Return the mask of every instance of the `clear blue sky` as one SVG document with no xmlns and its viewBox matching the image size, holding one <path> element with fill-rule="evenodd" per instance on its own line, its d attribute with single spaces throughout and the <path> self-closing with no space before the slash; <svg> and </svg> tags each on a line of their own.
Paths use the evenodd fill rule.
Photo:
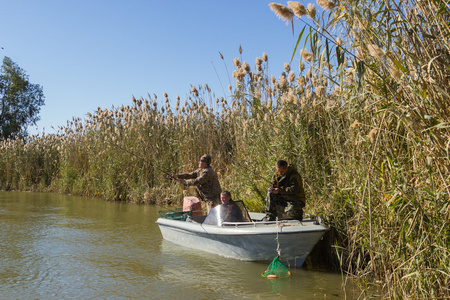
<svg viewBox="0 0 450 300">
<path fill-rule="evenodd" d="M 183 101 L 190 90 L 191 85 L 208 84 L 218 97 L 224 96 L 220 81 L 228 93 L 229 78 L 234 68 L 231 61 L 239 55 L 239 45 L 243 50 L 242 59 L 248 62 L 254 71 L 255 57 L 261 57 L 264 51 L 269 57 L 269 70 L 277 79 L 283 70 L 283 63 L 289 62 L 294 46 L 291 25 L 286 26 L 271 10 L 267 4 L 274 1 L 258 0 L 191 0 L 187 1 L 125 0 L 0 0 L 0 57 L 8 56 L 27 72 L 30 82 L 42 85 L 45 96 L 45 105 L 41 108 L 39 124 L 28 129 L 30 133 L 42 132 L 55 133 L 54 129 L 75 117 L 83 118 L 98 107 L 107 108 L 130 104 L 133 95 L 137 98 L 156 94 L 160 102 L 164 100 L 163 93 L 167 92 L 172 102 L 178 94 Z M 296 38 L 305 24 L 295 20 L 295 34 Z M 218 52 L 223 54 L 228 70 L 228 74 Z M 298 61 L 294 61 L 292 69 L 298 72 Z"/>
</svg>

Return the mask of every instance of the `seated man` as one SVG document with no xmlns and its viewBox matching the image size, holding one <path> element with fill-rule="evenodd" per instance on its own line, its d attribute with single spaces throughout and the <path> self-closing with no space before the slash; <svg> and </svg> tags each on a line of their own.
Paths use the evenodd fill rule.
<svg viewBox="0 0 450 300">
<path fill-rule="evenodd" d="M 269 191 L 266 198 L 266 217 L 262 220 L 267 221 L 275 221 L 277 216 L 280 219 L 296 219 L 301 221 L 303 216 L 303 208 L 305 205 L 305 196 L 303 186 L 302 178 L 296 169 L 292 166 L 288 166 L 287 162 L 283 160 L 279 160 L 276 165 L 276 174 L 274 174 L 272 184 L 269 188 Z"/>
<path fill-rule="evenodd" d="M 221 214 L 223 222 L 242 222 L 246 221 L 242 214 L 241 210 L 232 199 L 231 194 L 229 191 L 223 191 L 221 194 L 222 209 L 222 213 Z"/>
</svg>

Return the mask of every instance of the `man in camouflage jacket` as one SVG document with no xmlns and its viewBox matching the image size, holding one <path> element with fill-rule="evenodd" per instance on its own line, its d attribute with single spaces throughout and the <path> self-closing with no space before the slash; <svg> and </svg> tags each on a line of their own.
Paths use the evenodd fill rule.
<svg viewBox="0 0 450 300">
<path fill-rule="evenodd" d="M 269 191 L 266 198 L 266 217 L 262 220 L 267 220 L 274 221 L 277 217 L 280 219 L 296 219 L 301 221 L 303 216 L 303 208 L 305 205 L 305 196 L 302 178 L 296 169 L 292 166 L 288 166 L 287 162 L 283 160 L 278 161 L 276 166 L 277 172 L 274 174 L 272 184 L 269 188 Z"/>
<path fill-rule="evenodd" d="M 192 172 L 188 173 L 176 174 L 178 175 L 171 174 L 171 177 L 175 178 L 182 184 L 189 186 L 195 186 L 197 191 L 198 196 L 204 201 L 205 201 L 208 211 L 213 207 L 217 205 L 221 204 L 220 198 L 221 188 L 217 175 L 210 165 L 211 163 L 211 155 L 205 154 L 199 159 L 198 169 Z"/>
</svg>

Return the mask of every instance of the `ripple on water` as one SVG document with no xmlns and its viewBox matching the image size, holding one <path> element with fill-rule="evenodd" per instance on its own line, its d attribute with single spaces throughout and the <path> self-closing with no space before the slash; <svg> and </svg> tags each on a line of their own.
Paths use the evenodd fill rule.
<svg viewBox="0 0 450 300">
<path fill-rule="evenodd" d="M 0 193 L 0 237 L 2 242 L 0 246 L 0 295 L 7 299 L 51 299 L 68 298 L 85 299 L 100 298 L 127 299 L 131 298 L 236 299 L 314 299 L 335 294 L 342 295 L 340 288 L 340 275 L 294 268 L 292 278 L 269 280 L 261 276 L 269 263 L 244 262 L 182 247 L 162 240 L 156 221 L 158 207 L 120 204 L 76 197 L 51 195 L 46 198 L 46 194 L 18 193 L 20 197 L 13 199 L 14 193 Z"/>
</svg>

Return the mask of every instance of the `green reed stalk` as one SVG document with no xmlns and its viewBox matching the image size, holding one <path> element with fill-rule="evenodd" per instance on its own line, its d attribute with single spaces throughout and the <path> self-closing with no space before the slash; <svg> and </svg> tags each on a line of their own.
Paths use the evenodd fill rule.
<svg viewBox="0 0 450 300">
<path fill-rule="evenodd" d="M 253 66 L 243 60 L 243 53 L 233 61 L 235 86 L 230 88 L 230 98 L 216 98 L 208 86 L 192 86 L 189 95 L 173 109 L 167 94 L 162 101 L 150 96 L 146 99 L 132 99 L 131 105 L 108 109 L 99 109 L 85 120 L 74 119 L 56 133 L 34 136 L 24 140 L 16 137 L 0 142 L 0 189 L 59 191 L 101 197 L 110 200 L 140 203 L 180 204 L 183 195 L 193 193 L 168 180 L 162 170 L 177 172 L 189 171 L 196 167 L 198 158 L 205 153 L 211 154 L 223 188 L 231 190 L 235 198 L 243 199 L 251 210 L 263 210 L 267 186 L 277 159 L 285 159 L 297 166 L 303 176 L 307 197 L 307 212 L 321 215 L 332 229 L 320 254 L 326 257 L 328 265 L 338 266 L 348 278 L 356 278 L 367 288 L 374 279 L 382 285 L 386 298 L 441 298 L 450 296 L 449 213 L 449 90 L 449 16 L 448 1 L 403 1 L 401 7 L 394 1 L 345 1 L 338 5 L 325 1 L 319 1 L 326 10 L 307 7 L 307 14 L 315 29 L 301 31 L 308 34 L 308 44 L 293 57 L 299 60 L 298 68 L 287 64 L 282 75 L 269 74 L 267 54 L 257 57 Z"/>
</svg>

